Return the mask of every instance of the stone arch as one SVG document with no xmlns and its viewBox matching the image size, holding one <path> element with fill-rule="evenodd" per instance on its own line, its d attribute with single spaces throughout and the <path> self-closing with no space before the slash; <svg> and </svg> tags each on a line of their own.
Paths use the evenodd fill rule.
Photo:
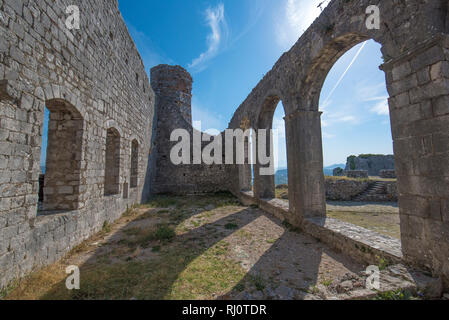
<svg viewBox="0 0 449 320">
<path fill-rule="evenodd" d="M 124 136 L 123 131 L 116 121 L 112 119 L 109 119 L 104 122 L 103 129 L 104 127 L 106 131 L 112 128 L 117 131 L 121 138 L 125 137 Z"/>
<path fill-rule="evenodd" d="M 67 102 L 77 110 L 79 114 L 81 114 L 85 121 L 88 121 L 88 114 L 85 106 L 77 95 L 70 90 L 63 86 L 54 84 L 50 84 L 40 87 L 35 88 L 35 96 L 43 101 L 56 100 L 56 99 L 63 100 Z"/>
<path fill-rule="evenodd" d="M 252 186 L 253 174 L 252 160 L 254 156 L 252 147 L 251 142 L 253 131 L 254 130 L 248 117 L 244 116 L 240 122 L 240 125 L 238 129 L 242 130 L 244 134 L 243 139 L 244 147 L 244 164 L 238 164 L 239 186 L 239 191 L 247 192 L 252 190 Z"/>
<path fill-rule="evenodd" d="M 42 206 L 42 212 L 57 211 L 68 211 L 81 209 L 84 205 L 80 202 L 83 179 L 82 173 L 83 147 L 84 134 L 85 128 L 83 116 L 76 107 L 66 100 L 56 98 L 45 101 L 46 106 L 50 113 L 48 133 L 48 142 L 46 162 L 46 172 L 44 176 L 42 195 L 43 193 Z"/>
<path fill-rule="evenodd" d="M 355 46 L 370 39 L 369 37 L 355 33 L 350 33 L 335 39 L 331 42 L 319 52 L 307 69 L 305 70 L 305 74 L 301 83 L 301 87 L 299 91 L 300 103 L 299 103 L 301 110 L 319 111 L 319 104 L 320 94 L 325 81 L 330 71 L 336 62 L 348 51 Z"/>
<path fill-rule="evenodd" d="M 271 130 L 273 126 L 273 120 L 274 114 L 280 102 L 283 102 L 284 111 L 288 110 L 288 109 L 281 98 L 281 96 L 270 91 L 264 98 L 260 108 L 256 124 L 257 141 L 259 140 L 261 136 L 259 134 L 262 130 L 266 130 L 266 154 L 271 157 L 270 165 L 260 164 L 259 153 L 256 158 L 257 159 L 254 171 L 254 192 L 256 197 L 264 199 L 267 198 L 275 198 L 274 156 L 272 148 L 273 144 L 273 137 L 271 134 Z M 272 167 L 272 174 L 262 173 L 262 170 L 266 170 L 270 167 Z M 260 140 L 257 142 L 259 147 Z"/>
</svg>

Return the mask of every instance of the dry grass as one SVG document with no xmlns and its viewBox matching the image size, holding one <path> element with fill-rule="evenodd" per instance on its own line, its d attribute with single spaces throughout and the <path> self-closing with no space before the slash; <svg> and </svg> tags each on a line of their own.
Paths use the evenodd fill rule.
<svg viewBox="0 0 449 320">
<path fill-rule="evenodd" d="M 237 200 L 227 195 L 218 195 L 214 197 L 177 198 L 171 197 L 158 197 L 145 206 L 131 208 L 114 224 L 105 224 L 102 231 L 74 249 L 61 261 L 36 272 L 18 282 L 5 293 L 10 300 L 91 300 L 114 299 L 212 299 L 229 291 L 245 277 L 245 272 L 238 263 L 226 257 L 229 244 L 223 240 L 207 248 L 203 242 L 193 238 L 188 241 L 176 238 L 184 233 L 197 227 L 186 228 L 184 223 L 196 218 L 195 214 L 198 209 L 204 206 L 219 208 L 238 205 Z M 68 276 L 65 272 L 66 266 L 78 263 L 84 255 L 89 257 L 80 267 L 81 279 L 81 290 L 70 291 L 65 288 L 65 280 Z M 214 215 L 203 209 L 199 215 L 205 224 Z"/>
<path fill-rule="evenodd" d="M 387 213 L 366 213 L 354 212 L 332 211 L 328 211 L 327 216 L 333 218 L 349 223 L 377 232 L 381 234 L 385 235 L 399 239 L 401 238 L 400 230 L 399 215 L 395 214 Z"/>
</svg>

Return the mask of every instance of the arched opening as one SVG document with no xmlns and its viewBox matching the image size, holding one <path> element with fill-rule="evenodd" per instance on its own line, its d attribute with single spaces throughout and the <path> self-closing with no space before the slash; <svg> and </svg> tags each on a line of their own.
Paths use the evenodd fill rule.
<svg viewBox="0 0 449 320">
<path fill-rule="evenodd" d="M 138 177 L 139 171 L 138 173 L 139 151 L 139 144 L 137 140 L 133 140 L 131 144 L 131 162 L 130 175 L 131 173 L 130 182 L 130 187 L 135 189 L 138 185 Z"/>
<path fill-rule="evenodd" d="M 273 125 L 274 139 L 273 144 L 274 148 L 273 153 L 274 153 L 275 171 L 275 189 L 276 197 L 287 201 L 289 200 L 288 193 L 288 187 L 289 183 L 288 176 L 287 149 L 286 141 L 285 116 L 285 110 L 281 100 L 276 108 L 273 118 Z"/>
<path fill-rule="evenodd" d="M 39 207 L 38 214 L 48 214 L 55 211 L 70 211 L 80 209 L 81 166 L 84 125 L 82 116 L 74 106 L 63 100 L 57 99 L 46 101 L 46 106 L 44 120 L 44 133 L 41 152 L 41 169 L 42 173 L 39 180 L 40 184 L 39 197 Z"/>
<path fill-rule="evenodd" d="M 118 195 L 120 192 L 120 134 L 117 129 L 113 128 L 109 128 L 107 131 L 106 143 L 105 164 L 105 177 L 104 192 L 105 196 Z"/>
<path fill-rule="evenodd" d="M 378 68 L 382 63 L 381 45 L 371 39 L 360 43 L 348 50 L 335 62 L 327 75 L 321 91 L 319 108 L 322 113 L 322 131 L 326 197 L 327 203 L 327 216 L 367 228 L 385 235 L 400 239 L 400 226 L 397 187 L 394 171 L 393 141 L 389 113 L 388 96 L 385 74 Z"/>
<path fill-rule="evenodd" d="M 233 141 L 234 151 L 234 162 L 238 165 L 239 185 L 239 191 L 244 192 L 249 192 L 253 191 L 253 173 L 254 149 L 253 141 L 254 131 L 251 126 L 250 120 L 247 118 L 245 118 L 241 121 L 240 128 L 234 131 Z M 238 162 L 241 161 L 239 153 L 243 152 L 243 164 Z"/>
<path fill-rule="evenodd" d="M 257 140 L 266 138 L 264 148 L 260 150 L 262 140 L 257 142 L 257 159 L 254 171 L 255 183 L 254 187 L 256 197 L 263 199 L 270 199 L 276 197 L 276 184 L 282 184 L 285 189 L 287 189 L 288 182 L 286 148 L 285 123 L 283 119 L 285 115 L 284 107 L 281 100 L 278 96 L 269 96 L 265 101 L 258 121 Z M 286 175 L 279 183 L 279 175 Z M 261 134 L 261 130 L 266 130 L 265 134 Z M 283 197 L 288 200 L 288 194 L 285 190 L 287 196 Z M 275 182 L 278 178 L 278 183 Z"/>
</svg>

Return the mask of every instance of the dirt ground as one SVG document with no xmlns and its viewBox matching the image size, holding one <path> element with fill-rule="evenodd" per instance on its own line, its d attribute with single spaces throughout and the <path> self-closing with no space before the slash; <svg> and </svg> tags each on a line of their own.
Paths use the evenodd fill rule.
<svg viewBox="0 0 449 320">
<path fill-rule="evenodd" d="M 372 230 L 384 235 L 399 239 L 401 238 L 400 229 L 399 207 L 397 203 L 375 203 L 353 202 L 327 202 L 327 216 L 334 218 L 371 230 Z"/>
<path fill-rule="evenodd" d="M 361 202 L 327 201 L 327 216 L 371 230 L 394 238 L 400 239 L 400 227 L 399 208 L 397 202 L 382 202 L 378 203 L 368 202 Z M 285 186 L 279 186 L 276 190 L 276 197 L 283 200 L 288 201 L 288 188 Z M 388 180 L 392 179 L 383 179 Z"/>
<path fill-rule="evenodd" d="M 326 245 L 311 237 L 295 230 L 257 208 L 242 206 L 230 195 L 211 196 L 177 198 L 159 197 L 147 205 L 134 208 L 128 211 L 113 225 L 105 224 L 102 231 L 76 248 L 61 261 L 36 272 L 16 283 L 6 293 L 6 299 L 143 299 L 245 299 L 336 299 L 355 298 L 352 292 L 365 287 L 364 272 L 367 266 L 359 264 L 343 254 L 335 252 Z M 72 265 L 80 266 L 81 274 L 81 290 L 70 291 L 65 287 L 66 267 Z"/>
</svg>

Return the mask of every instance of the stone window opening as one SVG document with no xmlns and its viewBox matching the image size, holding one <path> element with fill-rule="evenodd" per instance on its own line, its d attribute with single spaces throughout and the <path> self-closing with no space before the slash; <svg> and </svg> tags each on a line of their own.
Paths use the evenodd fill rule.
<svg viewBox="0 0 449 320">
<path fill-rule="evenodd" d="M 105 172 L 104 191 L 104 195 L 107 196 L 117 195 L 120 194 L 120 141 L 121 139 L 120 134 L 117 129 L 113 128 L 109 128 L 107 131 L 106 143 L 105 164 Z"/>
<path fill-rule="evenodd" d="M 285 115 L 284 107 L 281 100 L 278 96 L 274 95 L 266 98 L 258 121 L 258 129 L 267 129 L 267 140 L 266 144 L 267 148 L 267 156 L 271 154 L 274 165 L 274 175 L 260 175 L 260 169 L 269 165 L 263 166 L 259 164 L 257 159 L 256 164 L 254 167 L 254 189 L 256 197 L 263 199 L 271 199 L 276 197 L 276 170 L 280 169 L 278 164 L 281 159 L 285 163 L 284 170 L 287 166 L 287 158 L 280 152 L 286 152 L 285 134 L 283 135 L 277 136 L 270 134 L 271 129 L 280 129 L 281 133 L 285 131 L 285 125 L 283 120 L 282 120 Z M 270 150 L 271 143 L 273 144 L 274 150 Z M 270 140 L 277 138 L 276 140 L 270 141 Z M 288 184 L 287 180 L 284 184 Z M 287 196 L 285 200 L 289 200 Z"/>
<path fill-rule="evenodd" d="M 350 201 L 364 206 L 368 204 L 376 210 L 376 218 L 362 212 L 354 212 L 351 216 L 344 213 L 347 208 L 341 206 L 341 212 L 325 212 L 324 214 L 348 223 L 360 224 L 360 220 L 364 221 L 362 226 L 395 238 L 401 238 L 399 223 L 399 213 L 391 214 L 386 205 L 381 204 L 391 203 L 391 207 L 397 206 L 397 179 L 381 179 L 382 169 L 387 169 L 384 162 L 370 163 L 369 159 L 378 155 L 387 155 L 394 154 L 390 115 L 388 100 L 389 96 L 385 74 L 377 68 L 382 62 L 381 45 L 373 40 L 364 40 L 351 43 L 338 54 L 339 59 L 328 65 L 322 70 L 328 70 L 325 76 L 320 77 L 325 80 L 318 89 L 319 103 L 319 110 L 323 112 L 321 116 L 322 150 L 325 167 L 339 163 L 342 170 L 328 171 L 325 175 L 341 175 L 341 178 L 325 178 L 326 201 Z M 360 53 L 352 68 L 363 65 L 364 73 L 358 75 L 353 71 L 347 82 L 341 81 L 340 86 L 336 83 L 349 62 L 356 52 Z M 369 134 L 370 130 L 357 130 L 358 134 L 353 134 L 360 118 L 363 113 L 369 114 L 370 119 L 364 120 L 364 127 L 376 126 L 376 135 Z M 349 105 L 354 102 L 358 108 L 344 110 L 348 113 L 344 114 L 336 107 Z M 348 95 L 348 87 L 349 83 L 355 83 L 353 94 Z M 344 126 L 334 121 L 339 117 L 344 120 Z M 370 74 L 370 82 L 366 82 L 366 74 Z M 357 91 L 363 92 L 363 96 L 357 97 Z M 368 58 L 374 63 L 366 63 Z M 348 177 L 353 182 L 345 182 Z M 352 142 L 349 150 L 348 141 Z M 345 150 L 344 154 L 339 150 Z M 388 145 L 392 147 L 386 149 Z"/>
<path fill-rule="evenodd" d="M 76 108 L 64 100 L 54 99 L 46 102 L 46 106 L 44 120 L 43 138 L 41 152 L 41 174 L 39 178 L 39 196 L 38 215 L 46 215 L 58 212 L 71 211 L 80 209 L 82 205 L 80 201 L 82 149 L 83 143 L 84 124 L 82 116 Z"/>
<path fill-rule="evenodd" d="M 139 151 L 139 144 L 137 140 L 133 140 L 131 144 L 131 166 L 130 170 L 131 174 L 130 183 L 130 188 L 137 188 L 138 186 L 138 177 L 139 171 L 138 173 Z"/>
</svg>

